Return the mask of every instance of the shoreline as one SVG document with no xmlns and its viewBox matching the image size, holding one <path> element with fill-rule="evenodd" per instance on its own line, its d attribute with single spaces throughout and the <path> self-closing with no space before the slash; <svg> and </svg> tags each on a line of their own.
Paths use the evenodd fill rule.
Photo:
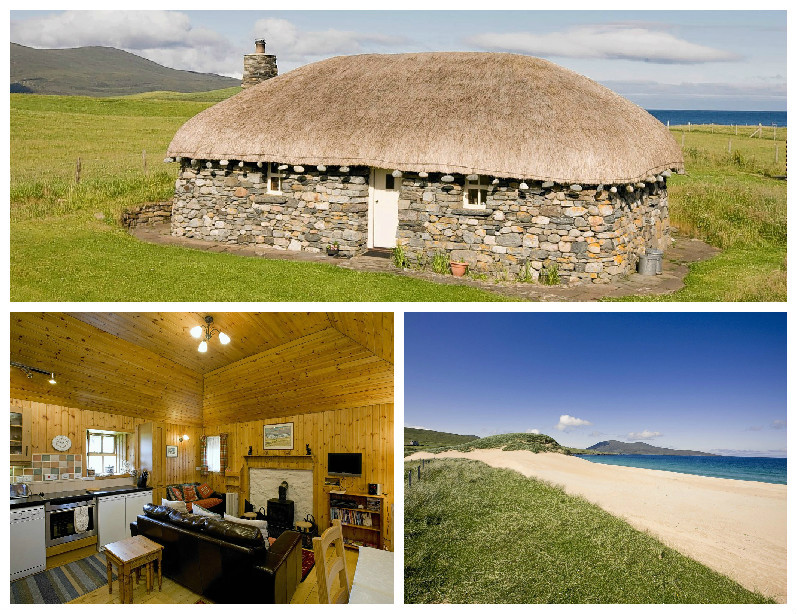
<svg viewBox="0 0 797 614">
<path fill-rule="evenodd" d="M 734 580 L 749 590 L 757 591 L 781 603 L 786 603 L 786 485 L 697 475 L 670 471 L 591 462 L 578 457 L 552 453 L 479 449 L 468 452 L 447 451 L 437 455 L 422 451 L 406 457 L 404 461 L 425 458 L 463 458 L 481 461 L 493 467 L 512 469 L 528 477 L 534 477 L 562 487 L 568 494 L 581 496 L 640 530 L 648 532 L 683 554 Z"/>
<path fill-rule="evenodd" d="M 611 455 L 607 454 L 599 455 L 585 455 L 573 454 L 570 456 L 591 462 L 608 466 L 637 468 L 652 471 L 660 471 L 668 473 L 674 473 L 682 475 L 734 481 L 749 482 L 760 484 L 768 484 L 786 486 L 787 482 L 770 482 L 740 478 L 725 477 L 683 472 L 684 471 L 676 471 L 669 469 L 656 469 L 645 467 L 640 467 L 629 465 L 605 463 L 589 461 L 588 457 L 597 456 L 649 456 L 647 455 L 627 455 L 617 454 Z M 771 458 L 769 457 L 729 457 L 732 458 Z M 651 455 L 655 457 L 660 455 Z"/>
</svg>

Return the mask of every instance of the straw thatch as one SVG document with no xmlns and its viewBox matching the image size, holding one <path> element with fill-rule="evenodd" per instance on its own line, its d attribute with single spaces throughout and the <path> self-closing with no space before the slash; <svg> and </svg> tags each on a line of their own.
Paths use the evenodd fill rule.
<svg viewBox="0 0 797 614">
<path fill-rule="evenodd" d="M 458 173 L 589 184 L 636 182 L 669 169 L 683 169 L 682 153 L 667 129 L 647 112 L 596 82 L 542 59 L 512 54 L 455 52 L 388 55 L 340 56 L 302 67 L 248 89 L 198 114 L 179 129 L 169 148 L 168 155 L 211 160 L 276 161 L 290 164 L 365 165 L 405 171 Z"/>
</svg>

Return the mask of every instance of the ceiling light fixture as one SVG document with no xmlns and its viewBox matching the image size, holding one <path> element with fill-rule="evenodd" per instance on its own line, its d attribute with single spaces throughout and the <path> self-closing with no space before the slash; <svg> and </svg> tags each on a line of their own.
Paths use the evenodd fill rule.
<svg viewBox="0 0 797 614">
<path fill-rule="evenodd" d="M 212 337 L 214 333 L 218 333 L 218 338 L 221 344 L 226 346 L 230 341 L 230 337 L 212 326 L 213 322 L 213 317 L 209 315 L 204 317 L 205 323 L 204 325 L 197 325 L 190 330 L 190 335 L 196 339 L 202 339 L 198 347 L 198 351 L 202 353 L 207 352 L 207 343 Z"/>
<path fill-rule="evenodd" d="M 50 371 L 28 366 L 22 363 L 11 361 L 10 363 L 11 367 L 17 368 L 23 371 L 26 375 L 28 379 L 32 379 L 34 373 L 38 373 L 48 375 L 50 384 L 57 384 L 56 379 L 54 373 Z"/>
</svg>

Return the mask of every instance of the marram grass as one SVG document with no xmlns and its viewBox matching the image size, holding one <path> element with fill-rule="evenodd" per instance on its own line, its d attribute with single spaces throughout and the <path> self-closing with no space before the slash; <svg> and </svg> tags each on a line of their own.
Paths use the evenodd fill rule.
<svg viewBox="0 0 797 614">
<path fill-rule="evenodd" d="M 510 470 L 492 468 L 477 461 L 450 459 L 433 461 L 422 469 L 422 479 L 405 488 L 404 570 L 406 603 L 637 603 L 773 603 L 761 595 L 748 591 L 730 579 L 681 554 L 581 498 L 568 495 L 561 489 Z M 404 464 L 408 468 L 417 466 L 418 462 Z"/>
</svg>

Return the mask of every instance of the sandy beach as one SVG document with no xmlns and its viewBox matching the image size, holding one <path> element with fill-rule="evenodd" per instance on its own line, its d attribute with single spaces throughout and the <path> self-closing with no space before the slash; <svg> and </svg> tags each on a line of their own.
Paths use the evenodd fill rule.
<svg viewBox="0 0 797 614">
<path fill-rule="evenodd" d="M 643 531 L 647 531 L 669 546 L 717 571 L 730 577 L 748 589 L 758 591 L 780 603 L 786 603 L 786 485 L 706 477 L 655 470 L 592 463 L 584 459 L 551 453 L 537 454 L 525 451 L 475 450 L 468 453 L 449 451 L 436 456 L 478 460 L 495 467 L 506 468 L 562 486 L 568 493 L 581 496 Z M 415 453 L 404 460 L 436 457 L 428 453 Z"/>
</svg>

